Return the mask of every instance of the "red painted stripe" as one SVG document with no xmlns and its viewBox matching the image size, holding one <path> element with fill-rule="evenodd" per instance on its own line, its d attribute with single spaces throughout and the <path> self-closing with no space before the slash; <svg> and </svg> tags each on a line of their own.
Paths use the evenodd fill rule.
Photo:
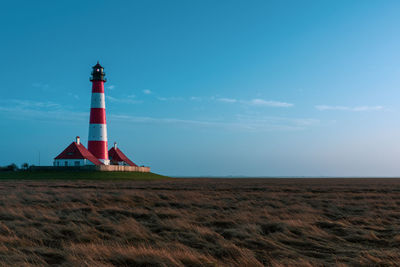
<svg viewBox="0 0 400 267">
<path fill-rule="evenodd" d="M 90 123 L 101 124 L 106 124 L 106 113 L 104 108 L 91 108 L 90 117 Z"/>
<path fill-rule="evenodd" d="M 104 81 L 92 81 L 92 92 L 95 93 L 104 93 Z"/>
<path fill-rule="evenodd" d="M 88 149 L 95 157 L 99 159 L 103 159 L 108 160 L 108 145 L 107 141 L 88 141 Z"/>
</svg>

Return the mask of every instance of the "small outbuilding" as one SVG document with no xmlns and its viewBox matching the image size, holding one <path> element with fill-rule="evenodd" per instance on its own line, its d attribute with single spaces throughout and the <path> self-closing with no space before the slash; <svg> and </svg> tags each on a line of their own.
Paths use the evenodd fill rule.
<svg viewBox="0 0 400 267">
<path fill-rule="evenodd" d="M 129 166 L 138 166 L 133 162 L 118 148 L 117 147 L 117 143 L 114 143 L 114 145 L 108 152 L 109 157 L 111 166 L 112 165 Z"/>
<path fill-rule="evenodd" d="M 76 141 L 72 143 L 62 152 L 54 159 L 54 166 L 75 166 L 96 165 L 103 165 L 103 163 L 99 160 L 88 150 L 81 144 L 79 136 L 76 136 Z"/>
</svg>

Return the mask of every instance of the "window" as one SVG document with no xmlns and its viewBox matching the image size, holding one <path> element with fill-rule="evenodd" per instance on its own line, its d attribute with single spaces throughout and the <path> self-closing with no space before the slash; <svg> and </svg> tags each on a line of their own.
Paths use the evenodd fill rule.
<svg viewBox="0 0 400 267">
<path fill-rule="evenodd" d="M 58 160 L 57 162 L 57 166 L 60 166 L 60 162 Z"/>
<path fill-rule="evenodd" d="M 65 166 L 68 166 L 68 161 L 65 161 Z"/>
<path fill-rule="evenodd" d="M 76 161 L 74 162 L 75 166 L 80 166 L 80 161 Z"/>
</svg>

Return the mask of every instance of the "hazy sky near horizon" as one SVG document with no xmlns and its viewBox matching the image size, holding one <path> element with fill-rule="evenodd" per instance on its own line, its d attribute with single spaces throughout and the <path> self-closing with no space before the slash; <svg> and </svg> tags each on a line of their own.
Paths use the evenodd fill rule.
<svg viewBox="0 0 400 267">
<path fill-rule="evenodd" d="M 107 75 L 106 100 L 109 146 L 116 140 L 121 149 L 138 164 L 151 166 L 154 172 L 170 175 L 318 176 L 400 176 L 400 1 L 241 1 L 232 0 L 176 1 L 1 1 L 0 16 L 0 114 L 1 124 L 0 165 L 26 162 L 37 165 L 40 153 L 41 165 L 51 165 L 54 158 L 79 135 L 86 146 L 87 141 L 91 85 L 89 78 L 92 67 L 99 59 Z"/>
</svg>

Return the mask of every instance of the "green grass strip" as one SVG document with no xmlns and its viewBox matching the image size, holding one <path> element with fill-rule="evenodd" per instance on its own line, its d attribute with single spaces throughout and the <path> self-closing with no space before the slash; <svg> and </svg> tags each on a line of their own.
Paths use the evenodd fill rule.
<svg viewBox="0 0 400 267">
<path fill-rule="evenodd" d="M 92 171 L 16 171 L 14 172 L 0 172 L 0 180 L 136 180 L 140 181 L 147 180 L 154 180 L 169 179 L 169 177 L 153 173 L 131 172 L 114 172 Z"/>
</svg>

